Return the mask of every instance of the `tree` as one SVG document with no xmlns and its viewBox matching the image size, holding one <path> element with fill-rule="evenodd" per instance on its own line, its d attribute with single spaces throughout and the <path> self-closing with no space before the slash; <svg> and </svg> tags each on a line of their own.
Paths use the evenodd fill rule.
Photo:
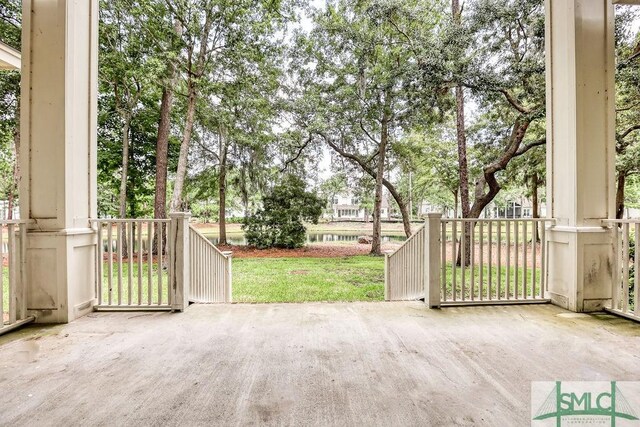
<svg viewBox="0 0 640 427">
<path fill-rule="evenodd" d="M 459 203 L 459 194 L 460 190 L 457 157 L 457 145 L 455 141 L 455 131 L 445 125 L 441 125 L 428 129 L 417 129 L 405 138 L 394 144 L 394 150 L 399 158 L 413 174 L 413 190 L 416 201 L 427 201 L 434 205 L 438 205 L 444 208 L 454 208 L 454 217 L 458 217 Z"/>
<path fill-rule="evenodd" d="M 640 173 L 640 136 L 638 132 L 640 128 L 640 106 L 638 102 L 640 95 L 640 71 L 637 62 L 628 60 L 637 44 L 638 35 L 632 32 L 632 25 L 637 16 L 631 8 L 616 14 L 616 54 L 617 58 L 616 85 L 617 92 L 616 103 L 616 218 L 621 219 L 624 213 L 625 201 L 625 190 L 627 182 L 633 175 Z"/>
<path fill-rule="evenodd" d="M 234 79 L 236 70 L 234 68 L 238 58 L 249 62 L 259 53 L 262 46 L 271 44 L 270 39 L 279 28 L 278 24 L 284 19 L 280 9 L 283 5 L 282 1 L 222 0 L 202 0 L 197 8 L 187 0 L 166 0 L 171 11 L 182 27 L 183 56 L 181 73 L 184 77 L 186 105 L 182 138 L 171 203 L 171 210 L 178 210 L 182 202 L 182 194 L 187 171 L 190 145 L 193 134 L 197 107 L 200 100 L 208 102 L 215 94 L 216 85 Z"/>
<path fill-rule="evenodd" d="M 165 51 L 167 57 L 166 70 L 162 80 L 162 92 L 156 142 L 155 185 L 154 208 L 154 218 L 162 219 L 166 218 L 167 188 L 167 182 L 169 158 L 169 146 L 171 119 L 171 114 L 173 106 L 175 89 L 177 82 L 177 76 L 178 58 L 177 52 L 179 44 L 179 40 L 182 34 L 182 29 L 179 19 L 174 19 L 173 32 L 168 31 L 164 33 L 171 35 L 169 46 Z"/>
<path fill-rule="evenodd" d="M 455 93 L 456 117 L 456 136 L 457 144 L 459 195 L 462 209 L 462 217 L 466 218 L 470 215 L 469 186 L 469 176 L 465 122 L 465 106 L 464 87 L 458 82 L 454 89 Z M 452 22 L 453 32 L 456 36 L 460 34 L 459 29 L 461 25 L 462 13 L 459 0 L 452 0 Z M 456 57 L 457 61 L 464 57 L 464 49 L 455 49 L 461 45 L 455 42 L 452 46 L 454 46 L 452 54 Z M 469 230 L 467 230 L 467 235 L 469 234 Z"/>
<path fill-rule="evenodd" d="M 111 99 L 110 105 L 120 118 L 120 137 L 122 150 L 118 216 L 124 219 L 127 215 L 127 196 L 132 122 L 141 106 L 141 99 L 144 95 L 144 91 L 153 91 L 160 64 L 151 47 L 153 43 L 147 38 L 148 32 L 137 31 L 140 24 L 136 2 L 132 0 L 115 0 L 104 3 L 100 9 L 100 44 L 100 74 L 101 92 Z"/>
<path fill-rule="evenodd" d="M 299 178 L 292 175 L 286 175 L 263 199 L 263 208 L 245 219 L 243 227 L 248 244 L 255 246 L 261 249 L 276 247 L 281 248 L 297 248 L 303 246 L 306 240 L 306 229 L 302 221 L 310 222 L 316 224 L 326 203 L 322 198 L 313 193 L 305 191 L 305 183 Z"/>
<path fill-rule="evenodd" d="M 468 216 L 477 219 L 484 209 L 495 197 L 501 189 L 499 174 L 506 170 L 512 160 L 534 148 L 546 144 L 546 138 L 530 139 L 528 131 L 532 125 L 544 119 L 545 108 L 544 37 L 544 14 L 541 0 L 514 1 L 482 0 L 473 5 L 466 30 L 473 34 L 472 47 L 476 54 L 472 61 L 465 67 L 464 74 L 455 78 L 473 92 L 481 110 L 486 112 L 483 116 L 484 128 L 476 134 L 475 144 L 481 147 L 482 157 L 480 161 L 482 171 L 476 179 L 474 197 Z"/>
<path fill-rule="evenodd" d="M 20 138 L 19 126 L 20 118 L 20 71 L 5 71 L 0 72 L 0 169 L 1 173 L 0 188 L 0 193 L 8 202 L 7 219 L 11 219 L 18 194 L 18 188 L 21 174 L 19 164 Z M 0 32 L 3 42 L 18 50 L 21 46 L 21 6 L 18 0 L 2 0 L 0 4 Z"/>
<path fill-rule="evenodd" d="M 433 120 L 438 92 L 423 82 L 416 86 L 417 62 L 413 41 L 414 33 L 427 33 L 436 26 L 439 18 L 437 7 L 416 1 L 369 1 L 355 2 L 336 0 L 327 3 L 326 9 L 313 11 L 312 18 L 314 26 L 310 34 L 298 34 L 295 50 L 296 56 L 292 62 L 300 98 L 297 108 L 297 124 L 310 136 L 300 143 L 300 150 L 313 142 L 323 142 L 374 179 L 373 238 L 371 254 L 381 254 L 381 208 L 384 185 L 397 203 L 402 215 L 406 235 L 411 236 L 410 216 L 406 200 L 389 179 L 387 166 L 393 155 L 393 141 L 416 120 Z"/>
</svg>

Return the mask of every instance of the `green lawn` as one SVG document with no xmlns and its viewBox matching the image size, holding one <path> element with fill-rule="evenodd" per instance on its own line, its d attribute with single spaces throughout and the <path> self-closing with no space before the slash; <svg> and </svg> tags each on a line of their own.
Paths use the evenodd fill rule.
<svg viewBox="0 0 640 427">
<path fill-rule="evenodd" d="M 131 284 L 129 284 L 129 264 L 126 260 L 122 264 L 122 281 L 119 283 L 119 265 L 115 260 L 112 264 L 111 304 L 109 298 L 109 285 L 108 262 L 103 262 L 102 301 L 103 305 L 117 305 L 121 304 L 146 305 L 150 302 L 157 305 L 159 301 L 166 305 L 168 301 L 168 273 L 166 269 L 162 270 L 160 275 L 162 282 L 162 289 L 158 290 L 160 281 L 158 271 L 158 263 L 152 264 L 151 279 L 150 283 L 149 280 L 148 261 L 143 261 L 141 271 L 142 271 L 141 280 L 138 280 L 139 274 L 139 264 L 134 260 L 131 271 Z M 151 299 L 149 299 L 149 291 L 151 294 Z M 151 290 L 148 284 L 151 283 Z"/>
<path fill-rule="evenodd" d="M 8 268 L 4 267 L 2 274 L 2 289 L 3 291 L 2 296 L 3 308 L 3 312 L 9 312 L 9 275 Z"/>
<path fill-rule="evenodd" d="M 455 268 L 456 281 L 455 294 L 455 299 L 470 299 L 473 291 L 473 299 L 511 299 L 525 296 L 539 298 L 542 278 L 540 268 L 535 268 L 535 284 L 532 277 L 533 269 L 528 267 L 525 271 L 522 267 L 516 269 L 513 265 L 507 276 L 506 267 L 502 267 L 499 276 L 497 266 L 492 266 L 490 271 L 488 264 L 481 267 L 476 265 L 471 276 L 471 269 L 468 265 L 464 270 L 464 287 L 463 283 L 463 270 L 460 266 Z M 454 295 L 452 283 L 454 269 L 452 263 L 447 263 L 446 270 L 446 300 L 452 300 Z M 491 273 L 491 281 L 489 281 L 489 273 Z M 526 290 L 524 285 L 525 280 L 526 275 Z"/>
<path fill-rule="evenodd" d="M 255 258 L 233 259 L 233 302 L 296 302 L 319 301 L 382 301 L 384 297 L 384 259 L 380 257 L 357 256 L 337 258 Z"/>
</svg>

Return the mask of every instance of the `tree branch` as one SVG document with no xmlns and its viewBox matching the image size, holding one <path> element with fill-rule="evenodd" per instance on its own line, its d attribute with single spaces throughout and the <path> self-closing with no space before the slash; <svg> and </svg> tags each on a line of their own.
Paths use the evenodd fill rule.
<svg viewBox="0 0 640 427">
<path fill-rule="evenodd" d="M 622 139 L 626 138 L 629 134 L 637 130 L 640 130 L 640 124 L 636 124 L 636 125 L 630 127 L 620 134 L 618 135 L 618 139 Z"/>
<path fill-rule="evenodd" d="M 522 146 L 517 150 L 514 156 L 515 157 L 520 156 L 524 154 L 533 148 L 547 144 L 546 143 L 546 137 L 541 139 Z"/>
<path fill-rule="evenodd" d="M 309 144 L 312 140 L 312 135 L 310 135 L 307 139 L 302 145 L 298 146 L 298 150 L 296 154 L 293 158 L 286 160 L 284 166 L 280 170 L 281 173 L 285 172 L 290 164 L 296 161 L 301 155 L 304 150 Z"/>
<path fill-rule="evenodd" d="M 499 92 L 503 94 L 509 103 L 517 110 L 521 113 L 526 115 L 531 113 L 531 111 L 518 102 L 513 95 L 511 95 L 508 91 L 504 89 L 500 89 Z"/>
</svg>

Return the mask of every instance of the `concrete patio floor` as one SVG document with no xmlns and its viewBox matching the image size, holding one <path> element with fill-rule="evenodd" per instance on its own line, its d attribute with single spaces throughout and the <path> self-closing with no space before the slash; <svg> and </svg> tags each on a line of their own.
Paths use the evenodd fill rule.
<svg viewBox="0 0 640 427">
<path fill-rule="evenodd" d="M 608 315 L 576 315 L 550 305 L 429 309 L 417 303 L 369 303 L 238 305 L 193 306 L 185 313 L 94 313 L 68 325 L 49 327 L 34 326 L 0 338 L 0 425 L 358 425 L 480 425 L 505 426 L 530 425 L 530 382 L 534 380 L 640 380 L 640 324 Z"/>
</svg>

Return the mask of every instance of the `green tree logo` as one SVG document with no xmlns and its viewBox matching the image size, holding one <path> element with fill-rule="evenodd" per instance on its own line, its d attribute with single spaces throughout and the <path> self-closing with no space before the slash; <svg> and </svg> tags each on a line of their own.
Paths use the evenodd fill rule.
<svg viewBox="0 0 640 427">
<path fill-rule="evenodd" d="M 610 418 L 610 426 L 615 427 L 617 418 L 635 421 L 639 420 L 628 401 L 627 401 L 614 380 L 610 384 L 610 390 L 606 390 L 599 393 L 595 393 L 591 391 L 581 393 L 571 392 L 563 392 L 561 386 L 561 381 L 557 381 L 545 400 L 536 413 L 532 420 L 542 420 L 556 418 L 556 426 L 560 427 L 563 417 L 606 417 Z"/>
</svg>

